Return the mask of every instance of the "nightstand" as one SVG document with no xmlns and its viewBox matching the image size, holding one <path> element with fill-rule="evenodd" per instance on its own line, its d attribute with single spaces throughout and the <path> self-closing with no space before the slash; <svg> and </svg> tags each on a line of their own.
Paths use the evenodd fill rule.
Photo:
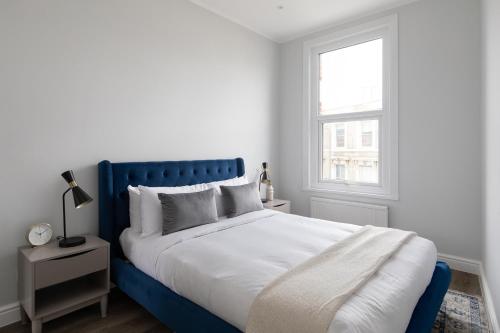
<svg viewBox="0 0 500 333">
<path fill-rule="evenodd" d="M 274 199 L 274 200 L 263 203 L 264 208 L 279 211 L 286 213 L 290 213 L 291 203 L 289 200 Z"/>
<path fill-rule="evenodd" d="M 68 313 L 95 303 L 100 302 L 102 318 L 106 316 L 107 308 L 107 298 L 109 291 L 109 243 L 95 236 L 86 235 L 86 243 L 75 247 L 65 248 L 59 248 L 57 240 L 45 245 L 37 247 L 24 246 L 18 249 L 18 263 L 19 277 L 18 286 L 22 317 L 25 322 L 28 316 L 32 323 L 32 333 L 40 333 L 42 329 L 42 323 L 49 321 Z"/>
</svg>

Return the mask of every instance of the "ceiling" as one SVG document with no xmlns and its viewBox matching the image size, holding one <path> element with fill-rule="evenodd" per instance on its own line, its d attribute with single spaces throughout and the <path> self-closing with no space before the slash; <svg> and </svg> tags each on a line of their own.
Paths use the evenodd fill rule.
<svg viewBox="0 0 500 333">
<path fill-rule="evenodd" d="M 301 36 L 347 20 L 401 5 L 416 0 L 189 0 L 204 8 L 277 42 L 285 42 Z"/>
</svg>

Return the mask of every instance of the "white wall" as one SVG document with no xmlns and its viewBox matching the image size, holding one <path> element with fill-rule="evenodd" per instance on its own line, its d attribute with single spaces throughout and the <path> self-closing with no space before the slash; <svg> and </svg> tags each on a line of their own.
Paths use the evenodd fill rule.
<svg viewBox="0 0 500 333">
<path fill-rule="evenodd" d="M 279 58 L 277 45 L 183 0 L 109 1 L 92 0 L 75 2 L 60 0 L 42 1 L 6 0 L 0 2 L 0 154 L 0 182 L 5 188 L 0 194 L 0 306 L 16 301 L 16 247 L 25 242 L 24 235 L 30 223 L 46 222 L 53 224 L 57 234 L 62 233 L 60 195 L 65 188 L 60 172 L 73 167 L 80 185 L 97 198 L 97 162 L 103 159 L 130 161 L 244 157 L 250 176 L 261 161 L 270 160 L 280 197 L 291 199 L 294 212 L 309 215 L 309 194 L 301 190 L 302 50 L 302 41 L 367 20 L 363 19 L 281 45 Z M 397 12 L 399 16 L 400 70 L 399 144 L 400 201 L 359 200 L 390 205 L 391 226 L 413 230 L 435 241 L 441 252 L 477 259 L 481 256 L 481 218 L 480 83 L 480 13 L 478 0 L 423 0 L 373 17 Z M 485 242 L 483 252 L 488 279 L 497 304 L 500 300 L 500 288 L 492 282 L 500 280 L 500 267 L 494 256 L 498 251 L 500 182 L 498 150 L 500 118 L 499 75 L 500 46 L 493 39 L 499 28 L 499 7 L 496 0 L 484 0 L 486 41 L 485 110 Z M 78 211 L 69 208 L 69 231 L 74 234 L 97 231 L 97 202 Z M 274 111 L 278 108 L 278 83 L 281 103 L 279 125 Z"/>
<path fill-rule="evenodd" d="M 275 169 L 277 160 L 272 159 L 276 146 L 277 87 L 279 50 L 276 44 L 183 0 L 124 1 L 120 0 L 48 1 L 7 0 L 0 2 L 0 179 L 3 189 L 0 194 L 0 306 L 16 301 L 16 247 L 26 243 L 23 236 L 31 223 L 46 222 L 53 224 L 57 235 L 62 233 L 60 196 L 66 185 L 59 174 L 66 169 L 74 169 L 79 184 L 97 199 L 97 164 L 100 160 L 123 161 L 166 160 L 244 157 L 249 175 L 254 176 L 261 161 L 268 160 Z M 98 228 L 98 201 L 78 211 L 69 208 L 69 230 L 71 234 L 96 233 Z"/>
<path fill-rule="evenodd" d="M 399 201 L 384 201 L 360 199 L 359 201 L 385 204 L 390 207 L 390 225 L 399 228 L 413 230 L 435 242 L 440 252 L 478 260 L 481 255 L 481 213 L 480 90 L 480 2 L 467 0 L 422 0 L 393 10 L 304 37 L 281 46 L 281 93 L 280 142 L 280 196 L 292 200 L 293 212 L 309 215 L 309 198 L 312 194 L 302 190 L 302 56 L 304 40 L 317 37 L 377 17 L 397 12 L 399 20 Z"/>
<path fill-rule="evenodd" d="M 484 149 L 484 176 L 483 181 L 484 195 L 484 234 L 483 263 L 488 283 L 496 311 L 496 317 L 500 319 L 500 244 L 499 240 L 500 232 L 500 155 L 499 151 L 500 143 L 500 43 L 499 35 L 500 29 L 500 2 L 496 0 L 483 0 L 483 70 L 484 110 L 483 123 L 484 133 L 483 137 Z"/>
</svg>

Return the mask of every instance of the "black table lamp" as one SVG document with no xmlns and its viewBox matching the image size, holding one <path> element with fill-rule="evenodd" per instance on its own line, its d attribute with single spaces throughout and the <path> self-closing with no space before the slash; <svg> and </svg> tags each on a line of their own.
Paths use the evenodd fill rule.
<svg viewBox="0 0 500 333">
<path fill-rule="evenodd" d="M 66 180 L 70 187 L 64 192 L 62 196 L 63 210 L 63 219 L 64 237 L 59 242 L 59 247 L 71 247 L 80 245 L 85 243 L 85 237 L 80 236 L 72 237 L 67 237 L 66 232 L 66 223 L 65 200 L 65 196 L 70 190 L 72 191 L 75 207 L 77 209 L 89 203 L 93 200 L 86 192 L 77 185 L 74 175 L 72 170 L 68 170 L 60 175 Z"/>
</svg>

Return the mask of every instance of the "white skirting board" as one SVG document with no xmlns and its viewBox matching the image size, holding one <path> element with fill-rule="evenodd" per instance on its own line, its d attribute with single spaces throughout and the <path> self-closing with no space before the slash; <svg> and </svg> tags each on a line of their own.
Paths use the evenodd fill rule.
<svg viewBox="0 0 500 333">
<path fill-rule="evenodd" d="M 13 302 L 15 303 L 8 304 L 0 307 L 0 327 L 3 327 L 11 324 L 21 320 L 20 307 L 20 306 L 19 302 Z"/>
<path fill-rule="evenodd" d="M 480 269 L 480 280 L 481 288 L 485 304 L 489 315 L 492 331 L 494 333 L 500 333 L 500 328 L 497 316 L 496 317 L 495 307 L 489 287 L 485 272 L 481 262 Z"/>
<path fill-rule="evenodd" d="M 465 258 L 446 254 L 438 253 L 438 260 L 446 262 L 450 267 L 452 269 L 460 271 L 477 275 L 481 274 L 480 270 L 481 262 L 479 261 Z"/>
</svg>

